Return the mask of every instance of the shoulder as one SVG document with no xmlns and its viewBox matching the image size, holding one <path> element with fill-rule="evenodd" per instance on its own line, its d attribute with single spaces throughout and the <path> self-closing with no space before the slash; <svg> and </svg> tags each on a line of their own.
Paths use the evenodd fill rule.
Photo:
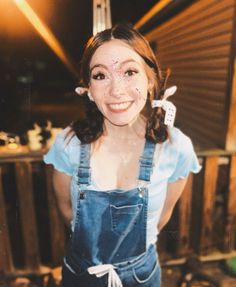
<svg viewBox="0 0 236 287">
<path fill-rule="evenodd" d="M 167 150 L 171 150 L 169 151 L 174 154 L 176 158 L 182 154 L 186 154 L 194 152 L 193 151 L 193 146 L 192 141 L 189 136 L 188 136 L 184 133 L 178 128 L 174 127 L 170 128 L 169 129 L 169 139 L 167 140 L 166 147 Z"/>
<path fill-rule="evenodd" d="M 69 126 L 67 127 L 57 134 L 55 141 L 55 143 L 56 147 L 60 150 L 64 150 L 68 152 L 74 148 L 78 148 L 79 147 L 81 143 L 80 141 L 72 129 Z"/>
<path fill-rule="evenodd" d="M 192 147 L 192 143 L 191 139 L 178 128 L 174 127 L 172 127 L 168 129 L 169 134 L 169 138 L 163 143 L 161 144 L 162 148 L 162 150 L 167 156 L 167 154 L 172 157 L 177 157 L 179 153 L 180 152 L 184 150 L 188 149 Z"/>
<path fill-rule="evenodd" d="M 170 137 L 169 139 L 169 143 L 175 145 L 187 145 L 192 144 L 192 142 L 190 138 L 178 128 L 176 127 L 172 127 L 170 128 L 169 129 L 169 133 Z"/>
<path fill-rule="evenodd" d="M 60 171 L 64 172 L 69 175 L 72 175 L 73 172 L 78 165 L 79 164 L 80 152 L 80 147 L 81 143 L 73 131 L 70 127 L 67 127 L 57 134 L 56 138 L 53 144 L 50 148 L 46 155 L 44 155 L 44 162 L 47 164 L 53 164 L 56 169 Z"/>
<path fill-rule="evenodd" d="M 169 138 L 163 143 L 160 145 L 160 149 L 157 149 L 156 153 L 155 154 L 155 159 L 156 163 L 158 161 L 160 166 L 164 170 L 173 168 L 181 158 L 187 157 L 193 153 L 193 147 L 191 139 L 178 128 L 174 127 L 172 127 L 168 129 L 169 134 Z M 159 152 L 159 157 L 158 155 Z"/>
<path fill-rule="evenodd" d="M 158 168 L 159 166 L 158 172 L 159 178 L 164 178 L 168 180 L 168 182 L 173 182 L 180 178 L 184 178 L 191 172 L 195 173 L 200 171 L 200 167 L 191 139 L 179 129 L 175 127 L 169 129 L 169 139 L 163 143 L 158 163 Z"/>
</svg>

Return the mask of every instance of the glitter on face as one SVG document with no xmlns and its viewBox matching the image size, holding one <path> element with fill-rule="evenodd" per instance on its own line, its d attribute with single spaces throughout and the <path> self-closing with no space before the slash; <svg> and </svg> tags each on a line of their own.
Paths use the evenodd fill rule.
<svg viewBox="0 0 236 287">
<path fill-rule="evenodd" d="M 90 64 L 91 76 L 89 89 L 99 109 L 103 114 L 105 118 L 115 125 L 127 125 L 139 115 L 145 104 L 147 99 L 147 92 L 150 84 L 149 83 L 143 60 L 130 46 L 120 40 L 114 39 L 104 44 L 97 49 L 92 58 Z"/>
</svg>

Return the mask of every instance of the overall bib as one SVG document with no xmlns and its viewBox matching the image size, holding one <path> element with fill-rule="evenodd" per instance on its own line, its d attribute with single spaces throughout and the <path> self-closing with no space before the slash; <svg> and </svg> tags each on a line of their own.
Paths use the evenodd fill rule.
<svg viewBox="0 0 236 287">
<path fill-rule="evenodd" d="M 90 159 L 90 145 L 85 144 L 81 145 L 80 160 L 78 174 L 78 198 L 74 230 L 71 236 L 66 252 L 62 273 L 62 287 L 94 287 L 98 286 L 105 287 L 135 287 L 139 286 L 146 287 L 160 287 L 160 267 L 155 246 L 151 245 L 146 249 L 147 216 L 148 200 L 148 190 L 146 186 L 150 180 L 153 164 L 153 157 L 155 149 L 155 144 L 146 140 L 143 153 L 140 159 L 139 182 L 146 183 L 127 191 L 119 189 L 104 191 L 97 191 L 89 189 L 91 182 Z"/>
</svg>

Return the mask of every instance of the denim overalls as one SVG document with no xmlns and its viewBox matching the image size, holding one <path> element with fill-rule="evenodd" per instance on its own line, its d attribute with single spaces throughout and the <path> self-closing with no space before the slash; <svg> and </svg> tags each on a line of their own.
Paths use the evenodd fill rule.
<svg viewBox="0 0 236 287">
<path fill-rule="evenodd" d="M 90 190 L 89 187 L 91 181 L 90 162 L 90 145 L 81 144 L 80 159 L 78 174 L 78 188 L 79 192 L 74 230 L 70 239 L 65 256 L 62 274 L 62 286 L 65 287 L 94 287 L 98 286 L 105 287 L 134 287 L 138 286 L 147 287 L 160 287 L 160 267 L 155 246 L 151 244 L 146 250 L 146 235 L 147 219 L 148 197 L 148 189 L 143 185 L 133 189 L 126 191 L 118 189 L 106 191 L 100 191 Z M 150 180 L 153 164 L 153 157 L 155 149 L 155 144 L 146 140 L 143 153 L 140 159 L 139 181 L 147 184 Z"/>
</svg>

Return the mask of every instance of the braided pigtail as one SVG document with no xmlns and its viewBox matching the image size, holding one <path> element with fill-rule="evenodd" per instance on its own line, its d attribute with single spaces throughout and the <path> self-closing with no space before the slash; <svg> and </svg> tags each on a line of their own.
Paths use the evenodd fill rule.
<svg viewBox="0 0 236 287">
<path fill-rule="evenodd" d="M 85 113 L 86 117 L 83 119 L 72 123 L 71 126 L 75 133 L 82 143 L 90 143 L 96 140 L 102 135 L 103 131 L 103 126 L 104 118 L 102 114 L 99 110 L 94 102 L 90 101 L 87 95 L 86 95 L 84 99 L 85 103 Z"/>
<path fill-rule="evenodd" d="M 150 116 L 147 121 L 146 135 L 146 139 L 156 143 L 161 143 L 165 141 L 168 137 L 168 133 L 167 126 L 164 124 L 165 112 L 161 107 L 154 107 L 156 108 L 152 108 L 152 112 Z M 153 100 L 162 100 L 165 92 L 167 82 L 169 77 L 171 73 L 171 69 L 167 69 L 165 77 L 164 78 L 160 80 L 160 84 L 156 92 L 153 96 Z"/>
</svg>

